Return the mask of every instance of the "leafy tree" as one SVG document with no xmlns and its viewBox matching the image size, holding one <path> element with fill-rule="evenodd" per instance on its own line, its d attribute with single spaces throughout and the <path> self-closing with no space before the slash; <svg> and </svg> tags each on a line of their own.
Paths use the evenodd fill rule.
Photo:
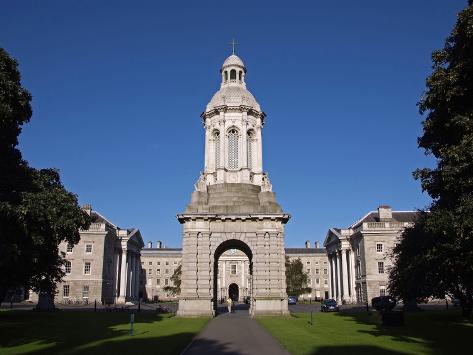
<svg viewBox="0 0 473 355">
<path fill-rule="evenodd" d="M 55 289 L 55 283 L 63 277 L 62 267 L 63 258 L 59 253 L 58 246 L 63 240 L 74 244 L 79 241 L 79 228 L 88 228 L 90 221 L 89 216 L 78 207 L 76 196 L 66 191 L 61 183 L 58 171 L 51 169 L 36 170 L 32 168 L 22 159 L 21 152 L 17 149 L 18 139 L 22 125 L 28 122 L 32 114 L 30 102 L 32 97 L 21 85 L 21 80 L 16 61 L 0 48 L 0 276 L 0 300 L 2 300 L 9 288 L 29 286 L 40 293 L 39 307 L 53 308 L 53 296 Z"/>
<path fill-rule="evenodd" d="M 409 272 L 416 276 L 416 280 L 419 284 L 407 292 L 415 291 L 416 299 L 439 295 L 443 292 L 460 299 L 465 314 L 471 315 L 473 291 L 473 53 L 473 2 L 470 0 L 468 6 L 459 13 L 457 22 L 443 49 L 432 52 L 433 72 L 427 79 L 427 89 L 419 104 L 421 114 L 425 114 L 423 125 L 423 135 L 418 139 L 419 147 L 424 149 L 426 154 L 436 157 L 436 168 L 417 169 L 413 176 L 421 181 L 422 188 L 433 198 L 430 210 L 413 229 L 406 231 L 397 252 L 396 274 L 392 277 L 391 290 L 404 298 L 414 296 L 404 294 L 399 286 L 409 279 Z M 409 254 L 417 259 L 409 262 L 406 257 Z M 408 250 L 419 246 L 418 256 L 414 250 Z M 402 269 L 403 262 L 407 262 L 406 269 Z"/>
<path fill-rule="evenodd" d="M 163 288 L 165 292 L 167 292 L 174 296 L 175 295 L 179 295 L 181 291 L 181 281 L 182 269 L 182 265 L 179 265 L 174 271 L 174 272 L 170 279 L 172 280 L 173 286 L 166 286 Z"/>
<path fill-rule="evenodd" d="M 303 264 L 299 258 L 291 261 L 286 255 L 286 260 L 285 264 L 286 268 L 286 291 L 289 296 L 294 296 L 298 297 L 303 294 L 312 292 L 312 288 L 307 287 L 308 281 L 308 274 L 304 272 L 304 268 Z"/>
</svg>

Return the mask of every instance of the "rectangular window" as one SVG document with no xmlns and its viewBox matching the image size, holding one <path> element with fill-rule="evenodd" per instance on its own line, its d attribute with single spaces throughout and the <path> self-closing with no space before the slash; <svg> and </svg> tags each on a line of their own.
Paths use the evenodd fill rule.
<svg viewBox="0 0 473 355">
<path fill-rule="evenodd" d="M 236 275 L 237 273 L 237 265 L 235 264 L 231 264 L 231 273 L 232 275 Z"/>
<path fill-rule="evenodd" d="M 317 275 L 319 274 L 320 270 L 317 268 L 315 271 Z"/>
<path fill-rule="evenodd" d="M 70 274 L 71 272 L 71 261 L 66 260 L 65 263 L 65 272 L 66 274 Z"/>
<path fill-rule="evenodd" d="M 158 266 L 161 264 L 159 260 L 157 263 Z"/>
<path fill-rule="evenodd" d="M 165 279 L 165 286 L 168 286 L 169 282 L 169 280 L 167 279 Z"/>
<path fill-rule="evenodd" d="M 310 274 L 310 271 L 312 270 L 308 269 L 307 270 L 307 274 Z"/>
<path fill-rule="evenodd" d="M 157 269 L 157 275 L 161 275 L 161 270 L 159 269 Z"/>
<path fill-rule="evenodd" d="M 90 275 L 91 273 L 91 262 L 85 262 L 84 265 L 84 274 L 86 275 Z"/>
<path fill-rule="evenodd" d="M 326 278 L 324 281 L 324 285 L 328 285 L 328 281 Z"/>
<path fill-rule="evenodd" d="M 148 265 L 152 265 L 152 261 L 149 261 Z"/>
<path fill-rule="evenodd" d="M 382 296 L 386 296 L 386 287 L 384 286 L 380 286 L 379 291 L 379 295 Z"/>
<path fill-rule="evenodd" d="M 325 275 L 329 274 L 328 273 L 328 269 L 324 268 L 323 273 Z"/>
<path fill-rule="evenodd" d="M 312 285 L 312 281 L 310 278 L 308 281 L 308 285 L 311 286 Z"/>
<path fill-rule="evenodd" d="M 317 261 L 316 260 L 315 265 L 319 265 L 319 261 Z"/>
<path fill-rule="evenodd" d="M 308 260 L 307 265 L 311 266 L 310 265 L 310 262 Z"/>
<path fill-rule="evenodd" d="M 173 264 L 176 265 L 177 265 L 177 261 L 174 261 Z"/>
<path fill-rule="evenodd" d="M 85 251 L 87 254 L 93 253 L 92 252 L 92 244 L 86 244 Z"/>
<path fill-rule="evenodd" d="M 380 274 L 384 274 L 384 262 L 378 262 L 378 273 Z"/>
<path fill-rule="evenodd" d="M 317 277 L 316 282 L 317 285 L 320 284 L 320 279 L 318 278 Z"/>
<path fill-rule="evenodd" d="M 169 261 L 166 261 L 165 264 L 166 266 L 169 265 Z"/>
<path fill-rule="evenodd" d="M 69 243 L 68 243 L 66 248 L 66 252 L 68 253 L 72 253 L 73 251 L 73 245 Z"/>
<path fill-rule="evenodd" d="M 82 297 L 84 298 L 88 298 L 89 296 L 89 287 L 88 285 L 84 285 L 82 291 Z"/>
<path fill-rule="evenodd" d="M 69 285 L 63 285 L 63 297 L 67 298 L 68 296 L 69 298 L 69 293 L 70 289 Z"/>
<path fill-rule="evenodd" d="M 381 243 L 376 243 L 376 251 L 379 253 L 383 252 L 383 244 Z"/>
<path fill-rule="evenodd" d="M 152 275 L 152 269 L 150 269 L 152 268 L 148 269 L 148 275 Z"/>
<path fill-rule="evenodd" d="M 323 264 L 326 265 L 327 265 L 327 261 L 324 261 Z"/>
<path fill-rule="evenodd" d="M 157 286 L 160 286 L 161 282 L 160 284 L 160 279 L 157 279 Z"/>
</svg>

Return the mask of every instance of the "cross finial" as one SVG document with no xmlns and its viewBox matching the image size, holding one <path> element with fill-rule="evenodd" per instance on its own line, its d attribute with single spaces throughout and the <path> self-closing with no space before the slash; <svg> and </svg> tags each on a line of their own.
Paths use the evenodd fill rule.
<svg viewBox="0 0 473 355">
<path fill-rule="evenodd" d="M 232 53 L 234 56 L 235 52 L 235 46 L 239 44 L 236 42 L 235 43 L 235 39 L 232 39 L 232 42 L 230 43 L 232 46 Z"/>
</svg>

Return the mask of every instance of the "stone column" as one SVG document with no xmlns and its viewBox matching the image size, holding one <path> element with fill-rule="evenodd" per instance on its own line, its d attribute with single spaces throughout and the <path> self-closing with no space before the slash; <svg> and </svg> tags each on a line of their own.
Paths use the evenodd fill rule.
<svg viewBox="0 0 473 355">
<path fill-rule="evenodd" d="M 126 301 L 126 294 L 128 277 L 127 276 L 127 251 L 126 249 L 122 249 L 121 257 L 120 274 L 120 289 L 117 302 L 120 303 L 125 303 Z"/>
<path fill-rule="evenodd" d="M 256 172 L 262 173 L 263 166 L 262 157 L 262 141 L 261 126 L 260 126 L 256 128 L 257 148 L 257 153 L 255 171 Z"/>
<path fill-rule="evenodd" d="M 357 301 L 356 292 L 355 293 L 356 285 L 355 281 L 356 277 L 355 268 L 354 254 L 352 250 L 350 250 L 349 253 L 350 266 L 351 278 L 352 296 L 352 301 L 355 302 Z"/>
<path fill-rule="evenodd" d="M 243 113 L 242 111 L 242 130 L 241 135 L 242 133 L 242 138 L 241 142 L 242 142 L 241 152 L 242 156 L 241 163 L 241 168 L 247 168 L 248 166 L 247 143 L 248 142 L 247 131 L 247 114 L 245 110 Z"/>
<path fill-rule="evenodd" d="M 348 287 L 349 287 L 347 259 L 346 250 L 342 248 L 341 255 L 341 261 L 342 269 L 341 267 L 342 273 L 343 291 L 342 300 L 347 301 L 349 300 L 349 292 Z"/>
<path fill-rule="evenodd" d="M 130 301 L 133 297 L 133 285 L 135 274 L 134 276 L 133 269 L 134 260 L 134 256 L 130 251 L 128 259 L 128 268 L 129 278 L 127 296 L 129 300 L 130 298 Z"/>
<path fill-rule="evenodd" d="M 113 249 L 115 253 L 114 258 L 115 273 L 113 283 L 113 292 L 114 302 L 116 303 L 118 298 L 120 294 L 119 283 L 120 285 L 119 279 L 120 281 L 120 254 L 115 248 Z"/>
<path fill-rule="evenodd" d="M 334 288 L 334 273 L 333 256 L 330 254 L 328 254 L 329 266 L 329 298 L 336 298 Z"/>
<path fill-rule="evenodd" d="M 210 233 L 206 232 L 202 232 L 197 235 L 197 251 L 198 255 L 197 264 L 197 295 L 199 298 L 206 299 L 210 300 L 212 298 L 211 291 L 211 282 L 212 278 L 211 276 L 210 243 Z"/>
<path fill-rule="evenodd" d="M 135 275 L 136 273 L 135 282 L 135 299 L 138 300 L 139 300 L 140 281 L 141 272 L 140 271 L 141 267 L 139 258 L 139 254 L 137 254 L 135 260 Z"/>
<path fill-rule="evenodd" d="M 336 279 L 337 293 L 336 291 L 337 297 L 337 301 L 340 302 L 341 302 L 342 289 L 341 290 L 342 285 L 341 280 L 341 274 L 340 267 L 339 254 L 337 250 L 335 253 L 335 259 L 336 275 Z"/>
</svg>

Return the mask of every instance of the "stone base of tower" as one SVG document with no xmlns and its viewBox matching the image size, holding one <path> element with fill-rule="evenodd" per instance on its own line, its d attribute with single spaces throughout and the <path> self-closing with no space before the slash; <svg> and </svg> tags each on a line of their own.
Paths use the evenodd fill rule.
<svg viewBox="0 0 473 355">
<path fill-rule="evenodd" d="M 257 316 L 280 315 L 289 315 L 288 306 L 288 302 L 287 298 L 282 299 L 280 298 L 256 298 L 254 301 L 251 312 L 252 316 Z"/>
<path fill-rule="evenodd" d="M 179 317 L 198 317 L 203 316 L 208 317 L 212 317 L 216 314 L 213 309 L 213 303 L 210 298 L 206 299 L 199 298 L 199 299 L 179 299 L 178 309 L 176 315 Z"/>
</svg>

